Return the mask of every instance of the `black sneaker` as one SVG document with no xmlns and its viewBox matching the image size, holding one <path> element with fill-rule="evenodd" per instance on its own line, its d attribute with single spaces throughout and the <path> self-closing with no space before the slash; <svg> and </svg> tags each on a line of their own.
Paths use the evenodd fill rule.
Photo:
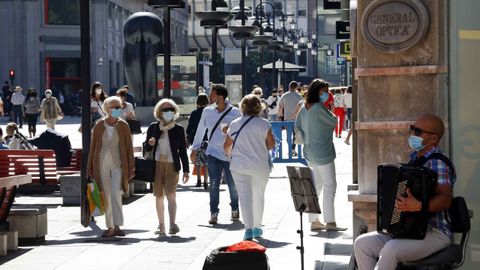
<svg viewBox="0 0 480 270">
<path fill-rule="evenodd" d="M 199 180 L 197 180 L 196 187 L 201 187 L 201 181 Z"/>
<path fill-rule="evenodd" d="M 208 184 L 209 183 L 205 182 L 203 184 L 204 189 L 207 190 L 208 188 Z"/>
<path fill-rule="evenodd" d="M 209 221 L 209 224 L 217 224 L 218 220 L 218 213 L 213 213 L 212 212 L 211 217 Z"/>
</svg>

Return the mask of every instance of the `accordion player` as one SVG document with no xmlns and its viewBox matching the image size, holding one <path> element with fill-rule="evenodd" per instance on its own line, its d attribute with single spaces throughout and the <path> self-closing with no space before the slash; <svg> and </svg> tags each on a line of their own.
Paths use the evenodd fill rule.
<svg viewBox="0 0 480 270">
<path fill-rule="evenodd" d="M 426 234 L 429 219 L 428 206 L 429 200 L 433 197 L 437 183 L 437 173 L 428 168 L 420 166 L 401 164 L 382 164 L 377 167 L 377 231 L 380 233 L 385 233 L 395 238 L 424 239 Z M 418 212 L 402 212 L 395 206 L 398 196 L 405 196 L 407 187 L 409 188 L 414 197 L 421 202 L 424 207 Z"/>
</svg>

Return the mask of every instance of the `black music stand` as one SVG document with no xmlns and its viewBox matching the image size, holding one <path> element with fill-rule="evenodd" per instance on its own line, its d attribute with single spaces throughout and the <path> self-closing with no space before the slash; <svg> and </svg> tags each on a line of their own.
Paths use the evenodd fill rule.
<svg viewBox="0 0 480 270">
<path fill-rule="evenodd" d="M 304 265 L 303 224 L 303 213 L 315 213 L 320 214 L 321 210 L 318 202 L 318 198 L 312 177 L 311 169 L 308 167 L 299 167 L 287 166 L 287 171 L 289 179 L 291 189 L 291 193 L 294 204 L 296 210 L 300 215 L 300 229 L 296 231 L 300 236 L 300 246 L 297 246 L 297 248 L 300 252 L 301 256 L 301 269 L 304 270 Z"/>
</svg>

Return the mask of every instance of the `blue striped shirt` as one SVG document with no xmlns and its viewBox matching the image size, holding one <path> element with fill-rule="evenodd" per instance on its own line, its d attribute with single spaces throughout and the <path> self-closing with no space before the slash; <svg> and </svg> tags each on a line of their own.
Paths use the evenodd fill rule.
<svg viewBox="0 0 480 270">
<path fill-rule="evenodd" d="M 446 163 L 441 160 L 433 158 L 427 161 L 423 166 L 437 172 L 438 177 L 437 182 L 438 185 L 449 185 L 453 190 L 453 185 L 455 181 L 455 175 L 451 176 L 450 170 Z M 450 227 L 445 215 L 445 211 L 441 211 L 433 214 L 429 221 L 429 228 L 435 228 L 439 230 L 447 235 L 451 238 L 453 237 Z M 434 153 L 444 154 L 439 148 L 433 148 L 423 155 L 427 158 Z M 410 154 L 410 161 L 413 161 L 417 159 L 417 153 L 416 151 Z"/>
</svg>

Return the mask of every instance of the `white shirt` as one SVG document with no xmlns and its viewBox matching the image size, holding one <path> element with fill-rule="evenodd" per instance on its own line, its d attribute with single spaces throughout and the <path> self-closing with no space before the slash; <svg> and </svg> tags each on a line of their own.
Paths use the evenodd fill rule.
<svg viewBox="0 0 480 270">
<path fill-rule="evenodd" d="M 221 112 L 211 106 L 207 107 L 203 110 L 192 146 L 192 149 L 195 150 L 201 146 L 205 132 L 208 129 L 207 139 L 211 137 L 211 141 L 209 141 L 208 146 L 206 152 L 207 155 L 211 155 L 218 159 L 225 161 L 229 161 L 224 151 L 223 145 L 225 140 L 225 136 L 221 131 L 219 123 L 216 129 L 212 131 L 214 126 L 222 115 L 233 106 L 227 103 L 225 110 Z M 241 117 L 241 113 L 237 108 L 233 107 L 225 116 L 222 120 L 221 123 L 225 123 L 229 124 L 234 120 Z M 213 137 L 211 135 L 213 131 Z"/>
<path fill-rule="evenodd" d="M 344 100 L 347 108 L 352 108 L 352 94 L 350 93 L 345 93 L 344 96 Z"/>
<path fill-rule="evenodd" d="M 278 113 L 278 109 L 280 97 L 276 96 L 277 97 L 269 96 L 266 102 L 269 107 L 269 115 L 276 115 Z M 274 108 L 270 108 L 270 104 L 271 106 L 274 102 L 275 101 L 277 102 Z"/>
<path fill-rule="evenodd" d="M 12 96 L 11 101 L 13 105 L 22 105 L 25 99 L 24 95 L 22 93 L 14 92 Z"/>
<path fill-rule="evenodd" d="M 101 117 L 102 117 L 106 116 L 104 112 L 103 111 L 103 102 L 101 101 L 92 100 L 91 102 L 91 106 L 92 110 L 93 108 L 97 109 L 97 110 Z"/>
<path fill-rule="evenodd" d="M 163 132 L 158 141 L 157 146 L 155 153 L 155 160 L 158 161 L 160 160 L 160 155 L 167 156 L 168 163 L 169 162 L 173 163 L 173 159 L 171 151 L 168 133 L 168 131 L 164 131 L 166 132 Z"/>
<path fill-rule="evenodd" d="M 271 128 L 270 123 L 265 119 L 259 117 L 255 117 L 248 122 L 241 131 L 240 133 L 236 133 L 240 128 L 251 116 L 244 116 L 231 122 L 231 123 L 227 132 L 233 142 L 238 135 L 238 138 L 232 151 L 232 158 L 230 164 L 230 169 L 235 171 L 248 170 L 271 170 L 269 163 L 270 155 L 266 145 L 266 139 L 268 132 Z"/>
</svg>

